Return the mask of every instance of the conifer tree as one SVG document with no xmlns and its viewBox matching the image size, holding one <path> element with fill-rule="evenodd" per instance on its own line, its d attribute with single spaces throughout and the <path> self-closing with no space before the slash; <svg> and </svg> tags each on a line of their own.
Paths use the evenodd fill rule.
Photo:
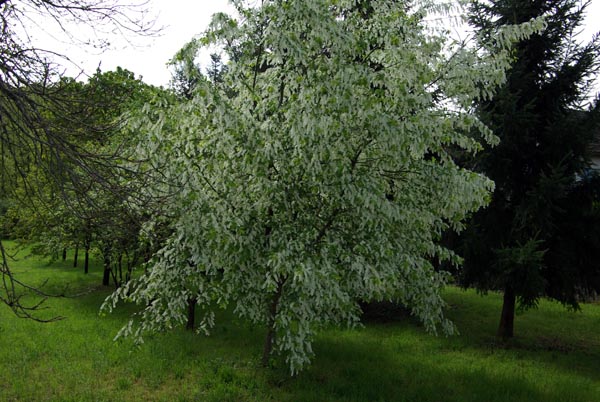
<svg viewBox="0 0 600 402">
<path fill-rule="evenodd" d="M 492 2 L 479 1 L 473 4 L 470 21 L 478 30 L 478 41 L 485 43 L 494 37 L 496 30 L 508 24 L 517 24 L 545 14 L 547 26 L 545 30 L 519 43 L 514 50 L 514 63 L 508 74 L 506 82 L 493 99 L 480 102 L 477 106 L 480 117 L 501 140 L 497 147 L 489 147 L 472 161 L 473 167 L 494 180 L 496 187 L 491 204 L 475 215 L 463 239 L 465 265 L 460 277 L 462 284 L 483 290 L 501 290 L 504 294 L 503 307 L 497 336 L 512 338 L 515 307 L 526 308 L 535 307 L 540 297 L 550 297 L 574 308 L 584 292 L 597 286 L 593 278 L 598 276 L 598 264 L 577 256 L 597 254 L 598 244 L 594 246 L 593 233 L 578 230 L 579 241 L 566 244 L 565 238 L 576 234 L 564 232 L 576 222 L 597 218 L 598 213 L 593 211 L 593 196 L 581 196 L 594 193 L 582 190 L 583 183 L 578 178 L 587 167 L 586 156 L 594 129 L 598 124 L 598 102 L 585 106 L 598 63 L 600 37 L 596 36 L 588 44 L 580 44 L 574 36 L 583 21 L 586 6 L 575 0 L 496 0 Z"/>
</svg>

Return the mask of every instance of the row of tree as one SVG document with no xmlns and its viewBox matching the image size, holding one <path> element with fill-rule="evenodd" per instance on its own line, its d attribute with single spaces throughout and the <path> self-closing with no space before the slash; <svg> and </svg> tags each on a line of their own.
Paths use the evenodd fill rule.
<svg viewBox="0 0 600 402">
<path fill-rule="evenodd" d="M 101 94 L 103 86 L 91 83 L 86 86 L 64 76 L 64 68 L 59 64 L 60 60 L 70 62 L 68 58 L 38 46 L 32 42 L 31 28 L 37 26 L 60 40 L 92 46 L 97 50 L 105 48 L 108 44 L 106 35 L 114 32 L 148 35 L 155 33 L 144 4 L 134 2 L 124 5 L 112 0 L 25 0 L 21 1 L 3 0 L 0 5 L 0 197 L 4 219 L 12 206 L 24 205 L 36 216 L 41 208 L 49 225 L 59 233 L 56 223 L 65 223 L 65 232 L 73 232 L 69 225 L 80 225 L 71 215 L 86 216 L 86 205 L 99 198 L 92 196 L 97 189 L 115 195 L 129 175 L 129 169 L 122 164 L 123 156 L 115 141 L 109 146 L 108 139 L 119 124 L 110 108 L 116 106 L 107 94 Z M 35 318 L 32 312 L 40 306 L 36 303 L 29 305 L 23 302 L 22 293 L 33 289 L 16 278 L 10 268 L 9 257 L 0 243 L 2 286 L 0 299 L 20 316 Z M 73 34 L 70 28 L 93 32 L 87 39 Z M 24 229 L 36 235 L 35 229 L 45 225 L 38 225 Z M 33 223 L 33 217 L 21 214 L 25 221 Z"/>
<path fill-rule="evenodd" d="M 36 161 L 24 160 L 15 161 L 2 154 L 5 178 L 3 182 L 6 208 L 1 219 L 3 235 L 35 243 L 34 252 L 65 259 L 67 249 L 75 249 L 74 266 L 78 263 L 79 249 L 83 255 L 83 271 L 88 274 L 90 254 L 94 249 L 100 253 L 104 262 L 103 284 L 108 286 L 111 277 L 116 288 L 131 276 L 132 269 L 142 261 L 146 253 L 147 242 L 138 241 L 145 212 L 131 206 L 140 202 L 135 196 L 140 179 L 131 168 L 138 162 L 132 152 L 135 139 L 125 137 L 124 127 L 126 114 L 139 109 L 160 94 L 160 90 L 147 85 L 126 70 L 118 69 L 113 72 L 97 72 L 85 84 L 66 77 L 51 85 L 51 89 L 61 93 L 62 102 L 68 102 L 61 114 L 45 112 L 45 123 L 53 129 L 53 134 L 66 140 L 79 153 L 101 155 L 109 162 L 95 167 L 92 175 L 82 172 L 82 168 L 62 158 L 60 166 L 52 166 L 52 175 L 42 169 Z M 69 178 L 60 176 L 60 170 L 68 172 Z"/>
<path fill-rule="evenodd" d="M 454 42 L 447 39 L 446 31 L 432 31 L 426 15 L 452 12 L 454 8 L 429 2 L 405 2 L 392 0 L 264 1 L 260 7 L 236 3 L 239 19 L 216 14 L 207 33 L 187 44 L 173 59 L 173 91 L 149 87 L 125 70 L 95 74 L 85 85 L 65 78 L 46 86 L 62 96 L 63 113 L 43 112 L 45 129 L 72 151 L 53 157 L 34 153 L 36 141 L 23 140 L 23 132 L 5 127 L 2 153 L 3 185 L 13 190 L 3 216 L 5 230 L 47 246 L 54 253 L 69 247 L 97 250 L 104 257 L 106 286 L 111 274 L 117 289 L 103 308 L 110 311 L 122 299 L 142 305 L 137 317 L 119 333 L 141 340 L 144 334 L 194 322 L 196 305 L 203 311 L 199 329 L 207 331 L 214 325 L 214 309 L 231 307 L 237 316 L 266 327 L 263 363 L 267 364 L 274 353 L 283 354 L 293 373 L 310 362 L 312 338 L 318 329 L 330 325 L 355 325 L 360 320 L 360 303 L 389 299 L 406 305 L 428 330 L 452 333 L 454 328 L 444 317 L 441 290 L 454 270 L 461 285 L 505 292 L 499 336 L 512 337 L 515 306 L 533 307 L 540 297 L 550 296 L 576 309 L 581 298 L 600 288 L 599 180 L 586 174 L 587 152 L 595 128 L 598 127 L 599 107 L 582 108 L 598 62 L 599 39 L 579 46 L 571 35 L 582 22 L 584 8 L 576 0 L 544 1 L 498 0 L 472 3 L 470 22 L 476 28 L 475 42 Z M 214 55 L 208 74 L 202 74 L 194 60 L 202 46 L 217 46 L 227 64 Z M 133 267 L 144 262 L 145 273 L 130 281 Z M 12 137 L 32 146 L 6 147 Z M 60 151 L 54 143 L 45 143 L 44 152 Z"/>
</svg>

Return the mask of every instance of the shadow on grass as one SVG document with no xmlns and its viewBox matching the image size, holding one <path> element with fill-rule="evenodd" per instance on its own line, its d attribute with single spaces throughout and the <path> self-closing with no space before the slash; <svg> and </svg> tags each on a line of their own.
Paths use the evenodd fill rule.
<svg viewBox="0 0 600 402">
<path fill-rule="evenodd" d="M 451 306 L 447 314 L 457 325 L 462 335 L 448 338 L 428 336 L 408 317 L 392 323 L 369 323 L 366 329 L 358 331 L 324 331 L 314 344 L 316 356 L 312 366 L 295 378 L 290 380 L 286 366 L 279 362 L 276 370 L 257 369 L 264 331 L 239 321 L 229 312 L 219 312 L 212 336 L 207 338 L 178 329 L 171 333 L 148 336 L 146 345 L 130 354 L 128 345 L 112 346 L 110 341 L 140 306 L 122 305 L 113 313 L 100 318 L 97 313 L 103 301 L 114 289 L 100 286 L 100 269 L 97 264 L 87 276 L 81 269 L 57 262 L 51 265 L 34 265 L 34 257 L 27 274 L 29 278 L 54 277 L 55 284 L 72 283 L 72 288 L 90 286 L 93 292 L 79 298 L 49 300 L 57 314 L 67 316 L 66 322 L 55 323 L 56 327 L 27 327 L 21 334 L 36 341 L 44 339 L 70 339 L 68 348 L 57 345 L 55 355 L 80 352 L 82 365 L 91 365 L 96 372 L 115 370 L 124 375 L 120 387 L 133 387 L 140 378 L 151 390 L 175 378 L 189 379 L 199 378 L 215 387 L 231 388 L 229 384 L 234 383 L 245 389 L 251 385 L 262 392 L 272 392 L 271 400 L 286 401 L 583 401 L 600 400 L 600 396 L 583 389 L 599 379 L 600 367 L 600 348 L 598 341 L 600 310 L 596 305 L 592 313 L 565 318 L 568 312 L 545 307 L 517 318 L 517 339 L 507 343 L 498 342 L 493 336 L 500 311 L 500 301 L 496 294 L 485 297 L 450 289 L 447 299 Z M 40 347 L 40 354 L 48 354 L 50 349 Z M 267 400 L 247 397 L 238 400 Z"/>
<path fill-rule="evenodd" d="M 546 394 L 517 376 L 493 377 L 480 368 L 471 368 L 467 366 L 439 365 L 425 359 L 421 353 L 415 353 L 409 348 L 391 351 L 374 341 L 329 337 L 318 343 L 316 348 L 317 358 L 313 367 L 293 380 L 284 381 L 282 387 L 289 396 L 290 401 L 409 401 L 536 401 L 549 400 Z"/>
<path fill-rule="evenodd" d="M 442 341 L 442 348 L 453 348 L 489 356 L 498 355 L 511 359 L 534 362 L 539 365 L 552 366 L 563 372 L 583 376 L 594 381 L 600 381 L 600 338 L 598 332 L 600 325 L 600 308 L 589 305 L 587 313 L 568 311 L 558 304 L 546 302 L 543 307 L 517 315 L 515 321 L 515 338 L 504 341 L 495 336 L 501 309 L 500 296 L 491 294 L 484 297 L 459 291 L 463 294 L 454 293 L 450 295 L 452 307 L 447 316 L 457 325 L 462 334 Z"/>
<path fill-rule="evenodd" d="M 380 315 L 384 320 L 370 320 L 367 325 L 376 325 L 378 333 L 401 331 L 411 328 L 422 333 L 422 337 L 435 346 L 438 352 L 466 352 L 485 357 L 497 357 L 502 359 L 554 367 L 562 372 L 585 377 L 593 381 L 600 381 L 600 339 L 598 332 L 600 325 L 600 305 L 583 305 L 585 312 L 575 312 L 567 310 L 556 302 L 542 301 L 540 308 L 516 315 L 515 338 L 504 342 L 495 336 L 501 309 L 501 295 L 493 293 L 484 296 L 449 286 L 446 292 L 446 299 L 449 305 L 446 314 L 456 325 L 461 333 L 457 336 L 445 337 L 430 337 L 420 328 L 420 324 L 401 310 L 388 309 L 384 315 Z"/>
<path fill-rule="evenodd" d="M 562 345 L 573 341 L 550 328 L 530 325 L 522 329 L 525 335 L 509 342 L 500 342 L 492 334 L 496 323 L 494 314 L 483 316 L 471 305 L 472 299 L 458 299 L 450 314 L 463 334 L 451 337 L 435 337 L 427 334 L 409 318 L 389 323 L 369 323 L 364 331 L 325 331 L 314 344 L 316 356 L 312 366 L 295 379 L 290 379 L 286 366 L 280 362 L 274 371 L 265 371 L 272 384 L 281 394 L 274 400 L 379 401 L 589 401 L 584 391 L 559 383 L 571 379 L 584 384 L 588 381 L 598 381 L 600 370 L 600 349 L 592 344 L 583 349 L 576 345 L 566 348 Z M 186 371 L 178 366 L 181 351 L 202 361 L 219 361 L 219 370 L 241 359 L 246 362 L 250 360 L 257 366 L 264 331 L 237 320 L 230 311 L 218 311 L 216 325 L 209 338 L 177 329 L 170 333 L 148 336 L 149 352 L 144 345 L 140 352 L 134 352 L 141 356 L 161 354 L 161 369 L 179 372 Z M 90 319 L 105 321 L 109 328 L 102 331 L 106 336 L 113 337 L 120 326 L 125 325 L 132 313 L 141 307 L 132 305 L 121 305 L 111 314 L 98 318 L 99 306 L 112 289 L 103 289 L 72 303 L 72 308 Z M 557 371 L 557 386 L 549 388 L 536 384 L 535 375 L 543 375 L 548 368 L 552 374 Z M 171 343 L 178 351 L 165 352 L 158 344 Z M 489 313 L 494 307 L 485 302 L 482 308 Z M 149 357 L 140 359 L 150 364 L 156 364 Z M 555 314 L 539 310 L 535 314 Z M 563 389 L 567 396 L 558 392 Z"/>
</svg>

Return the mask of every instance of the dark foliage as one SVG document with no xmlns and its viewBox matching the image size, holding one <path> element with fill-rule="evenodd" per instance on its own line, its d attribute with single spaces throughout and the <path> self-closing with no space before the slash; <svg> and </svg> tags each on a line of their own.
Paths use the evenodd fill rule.
<svg viewBox="0 0 600 402">
<path fill-rule="evenodd" d="M 599 65 L 600 37 L 596 36 L 590 43 L 580 46 L 572 36 L 583 21 L 585 6 L 574 0 L 496 0 L 492 2 L 476 2 L 471 11 L 470 22 L 479 29 L 480 40 L 491 40 L 498 28 L 506 24 L 517 24 L 547 14 L 547 30 L 519 43 L 514 50 L 515 61 L 504 85 L 493 100 L 477 105 L 481 119 L 494 131 L 501 141 L 497 147 L 484 150 L 470 165 L 495 181 L 496 187 L 491 204 L 475 215 L 461 241 L 465 264 L 458 281 L 465 287 L 475 287 L 483 291 L 500 290 L 505 293 L 505 306 L 498 334 L 504 337 L 513 336 L 512 321 L 514 307 L 527 308 L 534 307 L 540 297 L 549 296 L 575 309 L 581 297 L 598 288 L 600 236 L 598 223 L 598 180 L 580 180 L 588 165 L 588 154 L 593 135 L 600 123 L 600 107 L 597 101 L 588 107 L 584 107 L 591 84 Z"/>
</svg>

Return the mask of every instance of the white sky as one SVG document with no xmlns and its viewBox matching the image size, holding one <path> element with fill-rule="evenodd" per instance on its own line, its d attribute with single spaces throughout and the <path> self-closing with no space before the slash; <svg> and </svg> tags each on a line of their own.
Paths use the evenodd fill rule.
<svg viewBox="0 0 600 402">
<path fill-rule="evenodd" d="M 134 39 L 136 44 L 132 45 L 118 38 L 112 38 L 116 45 L 100 54 L 95 53 L 90 49 L 72 46 L 64 51 L 74 63 L 81 67 L 89 74 L 93 73 L 101 62 L 101 71 L 108 71 L 113 70 L 118 66 L 125 68 L 143 77 L 144 81 L 151 84 L 166 86 L 172 76 L 165 65 L 179 49 L 196 35 L 200 34 L 207 28 L 213 14 L 219 12 L 234 12 L 233 8 L 229 4 L 228 0 L 150 0 L 148 6 L 153 14 L 157 15 L 156 25 L 164 27 L 159 37 L 143 37 Z"/>
<path fill-rule="evenodd" d="M 73 46 L 56 49 L 68 55 L 74 63 L 80 66 L 89 74 L 93 73 L 100 62 L 102 71 L 114 70 L 118 66 L 131 70 L 137 75 L 141 75 L 144 81 L 156 85 L 167 85 L 171 76 L 166 66 L 167 61 L 188 41 L 195 35 L 199 34 L 206 29 L 213 13 L 224 11 L 229 12 L 233 11 L 227 0 L 149 0 L 149 7 L 153 13 L 157 15 L 157 25 L 165 26 L 161 36 L 153 38 L 137 38 L 138 46 L 132 46 L 123 41 L 112 39 L 116 44 L 113 49 L 105 51 L 99 54 L 87 51 L 80 47 Z M 600 0 L 593 0 L 587 10 L 587 16 L 585 26 L 579 40 L 589 40 L 595 32 L 600 31 Z M 44 38 L 47 47 L 51 48 L 56 47 L 56 43 L 51 43 L 49 38 Z M 77 72 L 73 71 L 67 71 L 73 76 Z"/>
</svg>

